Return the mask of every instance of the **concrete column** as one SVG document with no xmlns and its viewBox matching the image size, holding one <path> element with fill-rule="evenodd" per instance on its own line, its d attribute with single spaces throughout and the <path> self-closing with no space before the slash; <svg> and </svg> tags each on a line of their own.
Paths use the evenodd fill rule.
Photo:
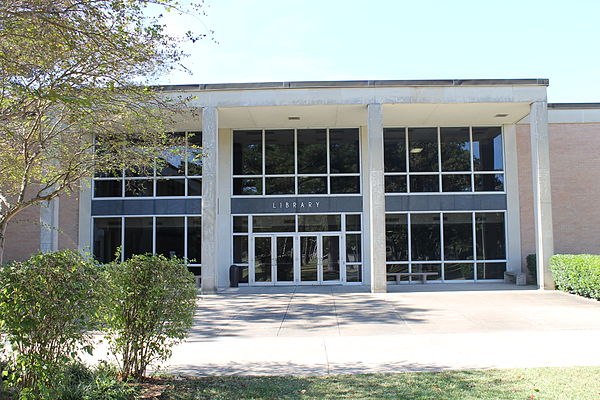
<svg viewBox="0 0 600 400">
<path fill-rule="evenodd" d="M 51 200 L 43 202 L 40 207 L 40 251 L 44 252 L 44 253 L 58 250 L 58 239 L 59 217 L 59 198 L 55 198 Z"/>
<path fill-rule="evenodd" d="M 555 289 L 549 266 L 549 262 L 554 250 L 550 172 L 549 145 L 549 138 L 547 116 L 547 103 L 543 101 L 531 103 L 530 123 L 533 189 L 534 211 L 534 219 L 536 243 L 538 283 L 540 289 Z"/>
<path fill-rule="evenodd" d="M 216 293 L 217 283 L 218 248 L 217 216 L 219 207 L 217 194 L 218 190 L 218 111 L 216 107 L 204 107 L 202 114 L 202 130 L 203 164 L 202 213 L 202 280 L 201 289 L 203 294 Z"/>
<path fill-rule="evenodd" d="M 383 110 L 381 104 L 369 104 L 367 127 L 368 137 L 367 142 L 368 146 L 365 150 L 368 155 L 366 172 L 363 174 L 368 175 L 368 186 L 365 194 L 367 205 L 365 219 L 369 220 L 370 235 L 368 239 L 369 253 L 369 260 L 371 275 L 371 293 L 387 293 L 386 266 L 385 262 L 386 252 L 385 217 L 384 161 L 383 130 Z"/>
<path fill-rule="evenodd" d="M 521 272 L 523 261 L 521 251 L 520 218 L 519 188 L 518 173 L 518 165 L 516 133 L 516 125 L 503 125 L 505 164 L 505 185 L 507 197 L 507 216 L 506 220 L 507 228 L 507 271 L 516 272 Z"/>
<path fill-rule="evenodd" d="M 91 179 L 83 179 L 80 184 L 78 222 L 79 226 L 78 233 L 78 249 L 82 254 L 92 253 L 92 220 L 91 216 L 92 194 L 92 184 Z"/>
<path fill-rule="evenodd" d="M 232 235 L 231 202 L 228 200 L 231 198 L 232 166 L 231 158 L 232 140 L 232 129 L 219 129 L 218 146 L 219 159 L 218 162 L 218 178 L 219 180 L 217 196 L 219 200 L 219 205 L 217 219 L 218 252 L 217 277 L 217 287 L 229 287 L 229 268 L 232 263 Z"/>
</svg>

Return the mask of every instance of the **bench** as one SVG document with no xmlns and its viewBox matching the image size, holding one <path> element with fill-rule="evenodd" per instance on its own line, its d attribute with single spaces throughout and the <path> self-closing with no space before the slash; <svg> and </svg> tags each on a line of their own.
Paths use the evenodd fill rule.
<svg viewBox="0 0 600 400">
<path fill-rule="evenodd" d="M 506 283 L 510 283 L 514 281 L 517 286 L 521 286 L 526 285 L 526 276 L 524 273 L 520 272 L 511 271 L 507 271 L 505 272 L 504 273 L 504 282 Z"/>
<path fill-rule="evenodd" d="M 421 283 L 425 284 L 428 276 L 438 276 L 438 272 L 412 272 L 410 273 L 404 272 L 400 273 L 388 273 L 385 275 L 390 276 L 394 276 L 397 284 L 400 284 L 401 278 L 403 276 L 408 276 L 409 278 L 415 276 L 419 276 L 421 279 Z"/>
</svg>

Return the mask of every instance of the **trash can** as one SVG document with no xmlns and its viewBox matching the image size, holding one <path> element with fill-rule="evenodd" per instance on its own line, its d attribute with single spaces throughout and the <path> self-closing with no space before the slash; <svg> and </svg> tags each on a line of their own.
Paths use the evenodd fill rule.
<svg viewBox="0 0 600 400">
<path fill-rule="evenodd" d="M 229 273 L 230 283 L 230 287 L 238 287 L 241 275 L 241 268 L 235 265 L 231 265 L 230 268 Z"/>
</svg>

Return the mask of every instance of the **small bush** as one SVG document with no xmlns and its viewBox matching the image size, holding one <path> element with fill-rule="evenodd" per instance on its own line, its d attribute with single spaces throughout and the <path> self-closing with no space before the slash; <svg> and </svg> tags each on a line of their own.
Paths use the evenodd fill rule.
<svg viewBox="0 0 600 400">
<path fill-rule="evenodd" d="M 526 264 L 528 273 L 527 274 L 527 278 L 528 284 L 537 284 L 537 269 L 536 254 L 529 254 L 526 258 Z"/>
<path fill-rule="evenodd" d="M 90 351 L 90 331 L 93 327 L 98 304 L 97 288 L 100 276 L 95 265 L 74 251 L 61 251 L 35 255 L 25 262 L 14 262 L 0 266 L 0 331 L 5 337 L 9 346 L 8 358 L 9 382 L 19 390 L 21 398 L 53 398 L 55 386 L 60 379 L 64 366 L 78 357 L 78 352 L 84 349 Z"/>
<path fill-rule="evenodd" d="M 551 270 L 558 289 L 583 296 L 595 299 L 600 300 L 600 255 L 591 255 L 583 254 L 581 255 L 556 255 L 551 257 Z"/>
<path fill-rule="evenodd" d="M 106 363 L 101 363 L 92 369 L 80 363 L 74 363 L 67 366 L 63 374 L 63 378 L 57 388 L 56 395 L 56 400 L 130 400 L 135 398 L 136 389 L 117 379 L 118 371 L 115 367 Z"/>
<path fill-rule="evenodd" d="M 137 255 L 122 263 L 115 263 L 108 265 L 106 270 L 107 290 L 104 303 L 105 328 L 110 345 L 121 363 L 121 377 L 125 380 L 131 377 L 139 379 L 144 375 L 149 364 L 156 361 L 163 361 L 170 357 L 172 346 L 186 337 L 193 321 L 197 292 L 193 275 L 188 270 L 184 261 L 176 258 L 167 258 L 161 255 Z"/>
</svg>

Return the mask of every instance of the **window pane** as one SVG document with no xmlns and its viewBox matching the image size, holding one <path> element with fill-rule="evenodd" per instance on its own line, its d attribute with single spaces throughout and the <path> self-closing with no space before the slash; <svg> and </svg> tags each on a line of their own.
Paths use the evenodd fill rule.
<svg viewBox="0 0 600 400">
<path fill-rule="evenodd" d="M 503 149 L 501 127 L 472 127 L 473 137 L 473 153 L 474 169 L 477 171 L 486 171 L 503 170 Z"/>
<path fill-rule="evenodd" d="M 506 255 L 505 248 L 505 236 L 504 213 L 475 213 L 476 225 L 476 235 L 477 259 L 484 260 L 505 259 Z"/>
<path fill-rule="evenodd" d="M 506 270 L 506 263 L 477 263 L 477 280 L 496 279 L 504 279 L 504 273 Z"/>
<path fill-rule="evenodd" d="M 471 175 L 462 174 L 458 175 L 442 175 L 442 186 L 443 192 L 471 192 Z"/>
<path fill-rule="evenodd" d="M 233 192 L 234 195 L 262 195 L 262 178 L 237 178 L 232 180 L 234 185 Z"/>
<path fill-rule="evenodd" d="M 249 270 L 248 266 L 240 266 L 240 278 L 239 283 L 248 283 L 249 281 Z"/>
<path fill-rule="evenodd" d="M 409 144 L 409 167 L 411 172 L 438 172 L 438 153 L 437 128 L 408 128 Z"/>
<path fill-rule="evenodd" d="M 297 131 L 298 173 L 302 174 L 327 173 L 327 154 L 326 133 L 326 129 L 305 129 Z"/>
<path fill-rule="evenodd" d="M 158 217 L 156 220 L 156 254 L 161 254 L 167 257 L 175 256 L 180 258 L 184 258 L 184 217 Z"/>
<path fill-rule="evenodd" d="M 473 260 L 473 236 L 472 213 L 445 213 L 443 226 L 444 232 L 444 258 L 447 260 Z"/>
<path fill-rule="evenodd" d="M 410 181 L 410 188 L 411 192 L 439 192 L 439 182 L 438 175 L 412 175 L 409 177 Z"/>
<path fill-rule="evenodd" d="M 341 177 L 331 177 L 330 180 L 331 190 L 331 194 L 359 193 L 360 193 L 360 178 L 357 176 L 345 176 Z"/>
<path fill-rule="evenodd" d="M 133 180 L 129 179 L 125 181 L 125 196 L 130 197 L 149 197 L 153 196 L 153 180 L 149 179 L 141 180 Z"/>
<path fill-rule="evenodd" d="M 262 131 L 233 131 L 233 175 L 262 175 Z"/>
<path fill-rule="evenodd" d="M 504 174 L 475 174 L 474 178 L 476 191 L 504 191 Z"/>
<path fill-rule="evenodd" d="M 94 223 L 93 246 L 94 252 L 94 256 L 100 263 L 106 263 L 114 261 L 116 252 L 118 247 L 121 246 L 121 218 L 94 218 Z"/>
<path fill-rule="evenodd" d="M 201 221 L 201 217 L 188 217 L 187 248 L 187 256 L 190 263 L 201 264 L 201 246 L 202 242 Z"/>
<path fill-rule="evenodd" d="M 125 218 L 125 231 L 124 254 L 126 260 L 135 254 L 141 254 L 152 253 L 153 227 L 153 220 L 151 217 L 135 218 L 129 217 L 131 218 Z"/>
<path fill-rule="evenodd" d="M 122 197 L 122 180 L 94 180 L 94 197 Z"/>
<path fill-rule="evenodd" d="M 238 233 L 243 233 L 248 232 L 248 217 L 246 216 L 234 216 L 233 219 L 233 232 Z"/>
<path fill-rule="evenodd" d="M 154 175 L 154 168 L 148 167 L 144 168 L 133 168 L 126 170 L 125 171 L 125 176 L 128 177 L 153 177 Z"/>
<path fill-rule="evenodd" d="M 361 216 L 359 215 L 346 215 L 346 231 L 361 231 Z"/>
<path fill-rule="evenodd" d="M 360 265 L 347 265 L 346 268 L 346 281 L 349 282 L 362 282 L 362 266 Z"/>
<path fill-rule="evenodd" d="M 298 194 L 327 194 L 327 177 L 298 177 Z"/>
<path fill-rule="evenodd" d="M 407 191 L 406 176 L 400 175 L 398 176 L 385 176 L 385 193 L 404 193 Z"/>
<path fill-rule="evenodd" d="M 439 214 L 435 213 L 429 214 L 411 214 L 411 240 L 412 260 L 417 260 L 421 261 L 428 260 L 438 260 L 441 258 L 440 237 L 440 229 Z"/>
<path fill-rule="evenodd" d="M 469 263 L 455 263 L 453 264 L 444 264 L 444 280 L 474 280 L 474 265 Z"/>
<path fill-rule="evenodd" d="M 384 160 L 385 172 L 406 172 L 406 153 L 405 128 L 385 128 L 383 133 L 384 137 Z"/>
<path fill-rule="evenodd" d="M 156 172 L 157 176 L 180 176 L 185 175 L 185 132 L 173 132 L 168 135 L 173 137 L 179 145 L 167 150 L 163 151 L 161 159 L 157 162 L 157 170 Z"/>
<path fill-rule="evenodd" d="M 290 194 L 294 194 L 295 190 L 294 185 L 294 177 L 287 178 L 266 178 L 266 195 Z"/>
<path fill-rule="evenodd" d="M 295 224 L 295 219 L 294 215 L 278 215 L 274 216 L 253 216 L 253 232 L 295 232 L 296 229 Z"/>
<path fill-rule="evenodd" d="M 188 132 L 188 145 L 187 154 L 188 172 L 188 176 L 202 176 L 202 132 Z"/>
<path fill-rule="evenodd" d="M 187 179 L 188 189 L 188 196 L 201 196 L 202 194 L 202 179 L 196 178 L 189 178 Z"/>
<path fill-rule="evenodd" d="M 266 174 L 294 174 L 294 130 L 267 130 L 265 133 L 265 164 Z"/>
<path fill-rule="evenodd" d="M 352 129 L 330 129 L 329 133 L 330 149 L 330 173 L 359 173 L 359 133 L 358 129 L 354 128 Z"/>
<path fill-rule="evenodd" d="M 346 237 L 346 262 L 361 262 L 361 234 L 347 234 Z"/>
<path fill-rule="evenodd" d="M 461 127 L 459 128 L 440 128 L 441 152 L 442 171 L 471 171 L 470 140 L 469 127 Z"/>
<path fill-rule="evenodd" d="M 233 236 L 233 263 L 248 263 L 248 236 Z"/>
<path fill-rule="evenodd" d="M 406 264 L 391 264 L 386 266 L 387 273 L 408 273 L 410 267 Z M 394 281 L 394 282 L 398 280 L 396 276 L 387 276 L 387 281 Z M 409 277 L 407 276 L 400 276 L 400 281 L 408 281 Z"/>
<path fill-rule="evenodd" d="M 341 219 L 340 215 L 298 215 L 298 226 L 299 232 L 308 232 L 331 231 L 341 231 Z"/>
<path fill-rule="evenodd" d="M 407 214 L 386 214 L 386 261 L 408 261 L 408 235 Z"/>
<path fill-rule="evenodd" d="M 420 272 L 437 273 L 437 275 L 433 275 L 427 276 L 427 280 L 441 280 L 441 264 L 411 264 L 411 272 Z M 411 280 L 421 280 L 421 277 L 412 277 Z"/>
<path fill-rule="evenodd" d="M 158 179 L 156 184 L 157 192 L 157 196 L 185 196 L 185 179 Z"/>
</svg>

